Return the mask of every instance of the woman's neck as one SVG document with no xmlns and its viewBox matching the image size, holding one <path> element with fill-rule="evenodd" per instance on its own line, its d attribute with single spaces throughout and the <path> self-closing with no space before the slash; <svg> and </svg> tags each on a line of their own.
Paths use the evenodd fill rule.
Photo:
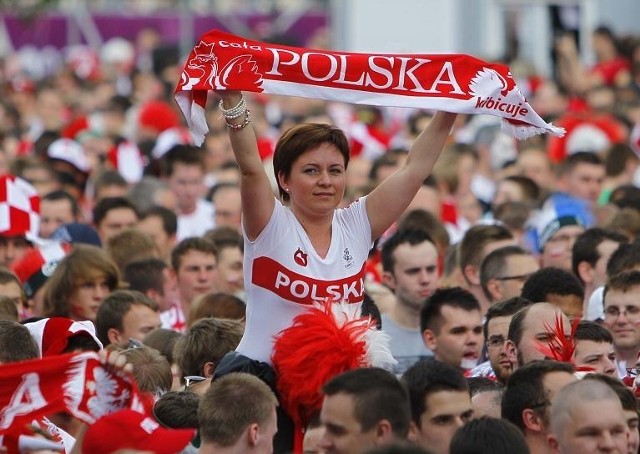
<svg viewBox="0 0 640 454">
<path fill-rule="evenodd" d="M 330 234 L 334 211 L 320 215 L 315 215 L 307 213 L 294 206 L 289 207 L 296 218 L 306 231 L 308 235 L 322 235 L 329 232 Z"/>
<path fill-rule="evenodd" d="M 305 231 L 307 235 L 319 256 L 324 258 L 328 252 L 331 243 L 332 227 L 333 213 L 326 215 L 314 217 L 309 216 L 292 207 L 292 212 Z"/>
</svg>

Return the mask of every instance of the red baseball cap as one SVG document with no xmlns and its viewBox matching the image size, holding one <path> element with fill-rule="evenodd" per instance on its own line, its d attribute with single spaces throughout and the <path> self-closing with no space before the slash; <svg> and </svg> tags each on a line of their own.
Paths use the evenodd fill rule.
<svg viewBox="0 0 640 454">
<path fill-rule="evenodd" d="M 151 417 L 132 410 L 126 409 L 109 414 L 99 419 L 88 428 L 80 451 L 84 454 L 108 454 L 123 449 L 132 449 L 152 451 L 156 454 L 174 454 L 183 450 L 196 434 L 196 429 L 170 429 L 163 427 Z"/>
</svg>

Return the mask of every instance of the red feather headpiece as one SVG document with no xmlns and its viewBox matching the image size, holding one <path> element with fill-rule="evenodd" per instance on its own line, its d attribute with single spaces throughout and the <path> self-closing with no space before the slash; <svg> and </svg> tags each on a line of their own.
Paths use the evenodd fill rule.
<svg viewBox="0 0 640 454">
<path fill-rule="evenodd" d="M 272 362 L 277 375 L 277 387 L 283 408 L 299 427 L 306 427 L 311 418 L 320 411 L 323 397 L 321 391 L 322 386 L 336 375 L 353 369 L 375 365 L 374 355 L 381 359 L 381 363 L 393 364 L 395 362 L 389 352 L 384 334 L 376 330 L 375 323 L 370 317 L 362 318 L 352 314 L 349 307 L 333 303 L 311 308 L 306 312 L 296 317 L 292 326 L 280 332 L 275 339 Z M 380 345 L 372 346 L 372 340 Z M 336 306 L 340 311 L 334 314 Z"/>
<path fill-rule="evenodd" d="M 565 325 L 564 318 L 560 315 L 556 315 L 555 322 L 553 326 L 545 323 L 545 329 L 549 336 L 546 344 L 538 341 L 536 347 L 545 357 L 556 361 L 574 364 L 575 344 L 575 334 L 581 319 L 576 318 L 571 323 L 571 328 L 570 335 L 567 337 L 565 333 Z M 574 368 L 578 372 L 593 372 L 592 368 L 584 366 Z"/>
</svg>

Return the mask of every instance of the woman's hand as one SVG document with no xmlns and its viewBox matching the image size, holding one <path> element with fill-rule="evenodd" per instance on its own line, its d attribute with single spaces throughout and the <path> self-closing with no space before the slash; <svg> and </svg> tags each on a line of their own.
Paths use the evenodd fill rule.
<svg viewBox="0 0 640 454">
<path fill-rule="evenodd" d="M 220 96 L 222 100 L 222 107 L 225 109 L 230 109 L 237 105 L 241 100 L 243 95 L 241 91 L 233 90 L 222 90 L 217 92 Z"/>
</svg>

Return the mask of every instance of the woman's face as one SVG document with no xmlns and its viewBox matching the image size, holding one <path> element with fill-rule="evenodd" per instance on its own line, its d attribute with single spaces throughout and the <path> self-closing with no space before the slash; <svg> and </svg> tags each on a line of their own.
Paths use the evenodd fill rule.
<svg viewBox="0 0 640 454">
<path fill-rule="evenodd" d="M 107 276 L 103 274 L 97 274 L 88 279 L 80 279 L 76 282 L 75 289 L 69 298 L 70 312 L 70 318 L 77 320 L 89 320 L 95 322 L 98 310 L 103 299 L 112 292 L 107 282 Z"/>
<path fill-rule="evenodd" d="M 346 183 L 346 169 L 344 157 L 334 145 L 325 143 L 300 155 L 294 162 L 289 176 L 280 175 L 280 183 L 283 189 L 289 194 L 292 206 L 302 210 L 318 214 L 334 210 L 340 203 L 344 195 Z"/>
</svg>

